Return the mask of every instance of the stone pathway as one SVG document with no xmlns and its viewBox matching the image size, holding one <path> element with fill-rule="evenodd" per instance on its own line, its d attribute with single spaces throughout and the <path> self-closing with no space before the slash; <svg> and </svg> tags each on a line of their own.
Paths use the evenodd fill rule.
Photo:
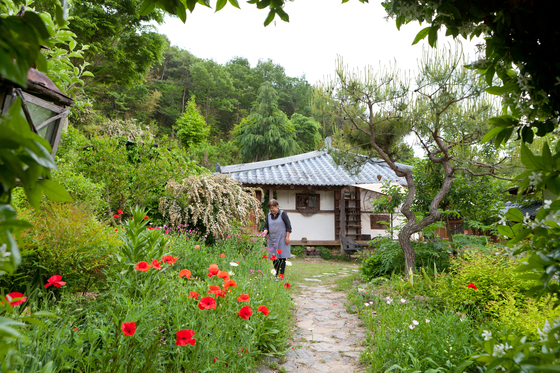
<svg viewBox="0 0 560 373">
<path fill-rule="evenodd" d="M 309 373 L 324 372 L 336 372 L 341 373 L 366 371 L 359 364 L 359 357 L 362 350 L 361 342 L 365 337 L 365 328 L 359 326 L 360 322 L 357 315 L 347 313 L 344 304 L 346 300 L 346 293 L 332 290 L 333 286 L 321 285 L 320 275 L 306 280 L 310 285 L 300 285 L 302 290 L 295 300 L 297 324 L 293 331 L 292 349 L 287 352 L 285 362 L 280 364 L 277 371 Z M 276 372 L 267 367 L 260 367 L 256 372 L 263 373 Z M 336 275 L 333 273 L 325 273 L 324 275 Z M 342 272 L 342 276 L 346 275 Z"/>
</svg>

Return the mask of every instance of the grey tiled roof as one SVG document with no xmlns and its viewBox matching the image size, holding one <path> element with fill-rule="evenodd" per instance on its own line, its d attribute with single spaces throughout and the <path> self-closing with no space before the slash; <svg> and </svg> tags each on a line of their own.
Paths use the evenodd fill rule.
<svg viewBox="0 0 560 373">
<path fill-rule="evenodd" d="M 324 151 L 314 151 L 305 154 L 265 161 L 227 166 L 222 166 L 219 173 L 231 175 L 236 181 L 244 184 L 289 185 L 342 186 L 370 183 L 371 184 L 389 181 L 406 185 L 405 179 L 396 175 L 383 160 L 370 160 L 363 166 L 357 175 L 353 175 L 341 166 L 337 166 L 328 152 Z M 397 164 L 402 167 L 410 168 L 410 166 Z M 376 177 L 381 174 L 381 181 Z"/>
</svg>

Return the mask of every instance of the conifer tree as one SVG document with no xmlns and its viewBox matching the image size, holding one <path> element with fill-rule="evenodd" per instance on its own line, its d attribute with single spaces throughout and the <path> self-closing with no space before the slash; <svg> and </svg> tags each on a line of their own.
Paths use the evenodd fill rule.
<svg viewBox="0 0 560 373">
<path fill-rule="evenodd" d="M 257 101 L 251 110 L 250 115 L 239 124 L 235 130 L 235 137 L 242 159 L 247 162 L 252 160 L 257 161 L 278 158 L 296 154 L 300 149 L 295 139 L 296 135 L 295 129 L 287 117 L 278 107 L 278 96 L 274 88 L 269 82 L 265 82 L 260 87 L 258 93 Z"/>
<path fill-rule="evenodd" d="M 209 129 L 207 126 L 204 118 L 197 109 L 194 94 L 188 101 L 184 112 L 178 120 L 173 128 L 177 131 L 177 135 L 180 140 L 182 145 L 187 149 L 192 146 L 204 142 L 209 133 Z"/>
</svg>

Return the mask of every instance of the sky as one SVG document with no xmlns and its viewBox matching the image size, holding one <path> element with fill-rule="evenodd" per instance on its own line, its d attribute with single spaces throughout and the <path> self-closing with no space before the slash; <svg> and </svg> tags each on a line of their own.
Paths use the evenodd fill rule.
<svg viewBox="0 0 560 373">
<path fill-rule="evenodd" d="M 157 26 L 159 32 L 167 35 L 173 45 L 189 51 L 198 58 L 212 59 L 223 65 L 235 56 L 247 58 L 254 68 L 260 59 L 270 59 L 285 68 L 286 75 L 293 77 L 305 76 L 312 85 L 322 81 L 335 72 L 337 56 L 341 56 L 345 64 L 352 68 L 362 69 L 369 65 L 375 68 L 393 63 L 401 70 L 415 70 L 423 49 L 429 49 L 425 41 L 412 46 L 415 36 L 426 24 L 420 25 L 416 22 L 403 26 L 398 31 L 393 19 L 385 20 L 385 11 L 380 2 L 373 0 L 367 5 L 354 0 L 341 5 L 341 0 L 297 0 L 286 2 L 285 11 L 290 15 L 290 22 L 286 23 L 278 18 L 266 28 L 263 24 L 269 10 L 258 10 L 255 5 L 240 1 L 241 10 L 235 8 L 229 4 L 217 13 L 199 4 L 184 24 L 177 18 L 167 17 L 164 24 Z M 474 43 L 466 43 L 463 48 L 474 57 Z"/>
</svg>

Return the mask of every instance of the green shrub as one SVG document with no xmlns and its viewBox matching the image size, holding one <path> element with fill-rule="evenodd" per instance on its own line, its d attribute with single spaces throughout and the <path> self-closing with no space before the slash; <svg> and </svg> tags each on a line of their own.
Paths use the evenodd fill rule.
<svg viewBox="0 0 560 373">
<path fill-rule="evenodd" d="M 375 241 L 376 247 L 370 255 L 362 262 L 361 271 L 362 277 L 365 281 L 369 281 L 374 278 L 390 274 L 391 273 L 400 274 L 404 274 L 404 255 L 398 241 L 394 241 L 389 237 L 384 237 Z M 424 268 L 434 269 L 434 264 L 439 271 L 443 270 L 449 267 L 450 250 L 448 242 L 443 240 L 431 240 L 428 242 L 413 242 L 413 246 L 416 253 L 416 265 L 417 269 Z"/>
<path fill-rule="evenodd" d="M 325 260 L 329 260 L 333 259 L 333 256 L 331 251 L 330 248 L 320 247 L 316 248 L 320 251 L 321 258 Z"/>
<path fill-rule="evenodd" d="M 298 256 L 302 255 L 302 254 L 304 247 L 302 246 L 291 246 L 291 254 Z"/>
<path fill-rule="evenodd" d="M 28 218 L 34 227 L 23 232 L 20 239 L 22 259 L 22 264 L 15 275 L 2 278 L 6 287 L 12 291 L 22 291 L 28 286 L 41 288 L 45 284 L 45 280 L 55 274 L 62 275 L 72 291 L 84 291 L 90 288 L 102 285 L 104 276 L 99 272 L 107 263 L 111 254 L 115 252 L 119 242 L 112 229 L 106 227 L 95 218 L 89 209 L 78 204 L 67 204 L 45 203 L 40 211 L 27 211 Z"/>
<path fill-rule="evenodd" d="M 451 307 L 461 308 L 467 311 L 478 312 L 486 312 L 490 302 L 501 302 L 511 297 L 521 304 L 525 303 L 526 297 L 525 292 L 535 284 L 531 281 L 520 278 L 516 268 L 519 263 L 506 255 L 486 254 L 478 250 L 467 250 L 451 261 L 450 272 L 449 276 L 439 276 L 437 291 L 439 297 L 449 303 Z M 466 287 L 472 283 L 477 289 Z"/>
</svg>

